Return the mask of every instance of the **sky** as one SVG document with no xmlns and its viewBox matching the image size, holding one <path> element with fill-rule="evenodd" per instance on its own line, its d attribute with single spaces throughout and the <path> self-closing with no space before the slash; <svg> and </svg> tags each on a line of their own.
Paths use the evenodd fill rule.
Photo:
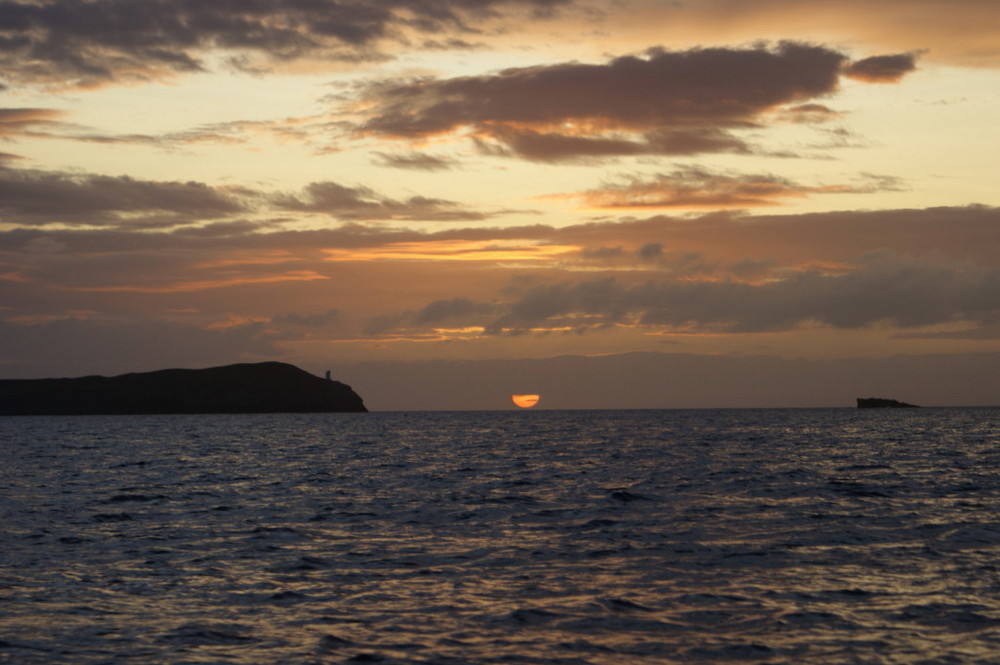
<svg viewBox="0 0 1000 665">
<path fill-rule="evenodd" d="M 875 395 L 931 405 L 1000 405 L 1000 6 L 993 0 L 270 0 L 0 0 L 0 378 L 63 377 L 280 360 L 351 383 L 372 410 L 513 408 L 510 393 L 540 394 L 539 408 L 647 408 L 852 405 L 854 398 Z"/>
</svg>

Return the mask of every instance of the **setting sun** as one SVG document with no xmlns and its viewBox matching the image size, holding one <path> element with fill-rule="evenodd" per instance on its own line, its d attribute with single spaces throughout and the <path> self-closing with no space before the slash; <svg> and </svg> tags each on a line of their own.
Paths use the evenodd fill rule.
<svg viewBox="0 0 1000 665">
<path fill-rule="evenodd" d="M 512 394 L 511 398 L 514 404 L 522 408 L 530 408 L 536 405 L 540 401 L 540 396 L 536 394 Z"/>
</svg>

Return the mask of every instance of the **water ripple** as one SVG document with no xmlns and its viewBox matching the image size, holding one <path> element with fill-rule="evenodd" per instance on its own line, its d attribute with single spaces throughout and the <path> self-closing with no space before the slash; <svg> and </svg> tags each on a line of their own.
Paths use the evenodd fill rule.
<svg viewBox="0 0 1000 665">
<path fill-rule="evenodd" d="M 870 663 L 874 665 L 993 662 L 1000 649 L 1000 475 L 1000 412 L 986 409 L 926 409 L 885 413 L 832 410 L 777 410 L 32 418 L 0 418 L 5 457 L 0 486 L 0 663 L 154 664 L 159 663 L 564 663 L 601 665 L 655 663 Z"/>
</svg>

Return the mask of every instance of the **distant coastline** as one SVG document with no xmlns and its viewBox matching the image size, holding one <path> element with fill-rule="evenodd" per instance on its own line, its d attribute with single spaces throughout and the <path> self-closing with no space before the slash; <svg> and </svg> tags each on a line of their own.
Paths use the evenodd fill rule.
<svg viewBox="0 0 1000 665">
<path fill-rule="evenodd" d="M 350 386 L 340 382 L 315 376 L 291 364 L 276 362 L 230 365 L 205 369 L 171 369 L 109 377 L 91 376 L 77 378 L 0 380 L 0 415 L 94 415 L 139 414 L 367 412 L 362 399 Z"/>
</svg>

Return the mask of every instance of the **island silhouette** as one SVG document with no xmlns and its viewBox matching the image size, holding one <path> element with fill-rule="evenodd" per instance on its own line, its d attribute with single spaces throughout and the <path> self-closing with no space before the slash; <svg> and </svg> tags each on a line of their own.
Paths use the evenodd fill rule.
<svg viewBox="0 0 1000 665">
<path fill-rule="evenodd" d="M 919 408 L 915 405 L 891 399 L 870 397 L 868 398 L 857 398 L 857 408 Z"/>
<path fill-rule="evenodd" d="M 263 362 L 229 365 L 204 369 L 168 369 L 143 373 L 132 373 L 112 377 L 90 376 L 77 378 L 15 379 L 0 380 L 0 415 L 72 415 L 248 413 L 368 412 L 362 400 L 347 384 L 313 375 L 293 365 L 279 362 Z"/>
</svg>

